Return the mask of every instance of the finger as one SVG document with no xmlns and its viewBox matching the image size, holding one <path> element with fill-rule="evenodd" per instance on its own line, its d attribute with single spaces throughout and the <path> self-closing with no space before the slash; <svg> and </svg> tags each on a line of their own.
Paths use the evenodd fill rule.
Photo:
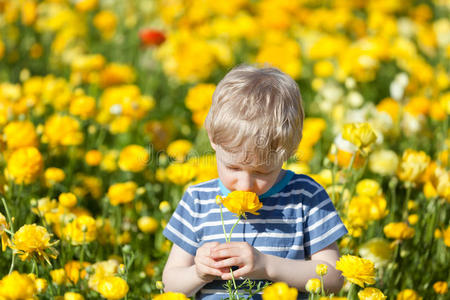
<svg viewBox="0 0 450 300">
<path fill-rule="evenodd" d="M 240 266 L 244 264 L 244 263 L 241 257 L 229 257 L 231 258 L 224 259 L 220 261 L 218 261 L 213 265 L 217 268 L 228 268 L 234 266 Z"/>
<path fill-rule="evenodd" d="M 243 267 L 233 271 L 233 276 L 235 279 L 240 277 L 244 277 L 249 273 L 249 269 L 251 269 L 247 266 L 243 266 Z M 221 276 L 222 280 L 228 280 L 232 279 L 231 271 L 226 273 L 223 273 Z"/>
<path fill-rule="evenodd" d="M 211 275 L 219 277 L 224 273 L 222 272 L 218 269 L 213 268 L 205 265 L 199 264 L 198 266 L 197 264 L 197 269 L 199 272 L 204 274 Z"/>
<path fill-rule="evenodd" d="M 211 250 L 211 257 L 216 258 L 214 259 L 219 259 L 232 257 L 241 256 L 243 253 L 242 249 L 239 247 L 231 247 L 227 248 L 216 248 Z"/>
<path fill-rule="evenodd" d="M 218 242 L 208 242 L 204 244 L 203 243 L 202 247 L 211 248 L 217 247 L 217 246 L 221 244 Z"/>
</svg>

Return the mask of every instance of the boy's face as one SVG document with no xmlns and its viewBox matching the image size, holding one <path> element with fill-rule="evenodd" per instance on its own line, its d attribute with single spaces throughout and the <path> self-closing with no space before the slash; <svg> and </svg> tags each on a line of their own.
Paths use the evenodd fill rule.
<svg viewBox="0 0 450 300">
<path fill-rule="evenodd" d="M 281 170 L 282 162 L 276 162 L 268 164 L 257 165 L 252 163 L 242 163 L 242 155 L 235 153 L 231 153 L 226 151 L 219 146 L 213 144 L 213 147 L 216 151 L 217 168 L 219 177 L 225 187 L 231 191 L 235 191 L 239 190 L 244 191 L 250 191 L 260 195 L 266 192 L 277 182 L 281 179 L 282 175 Z"/>
</svg>

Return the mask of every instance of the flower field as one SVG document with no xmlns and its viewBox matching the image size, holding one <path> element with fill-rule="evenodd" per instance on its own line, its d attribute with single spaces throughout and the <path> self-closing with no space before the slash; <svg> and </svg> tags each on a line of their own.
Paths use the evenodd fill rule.
<svg viewBox="0 0 450 300">
<path fill-rule="evenodd" d="M 215 158 L 202 125 L 208 111 L 216 84 L 232 67 L 243 63 L 275 66 L 296 79 L 301 91 L 306 115 L 302 139 L 295 156 L 287 161 L 284 168 L 309 175 L 325 187 L 350 234 L 338 241 L 342 257 L 337 266 L 347 281 L 339 295 L 324 296 L 319 280 L 326 270 L 317 270 L 318 277 L 306 285 L 311 299 L 448 299 L 450 278 L 450 171 L 449 167 L 450 61 L 450 2 L 446 0 L 421 1 L 401 0 L 142 0 L 128 1 L 98 0 L 0 0 L 0 230 L 2 249 L 0 256 L 0 299 L 182 299 L 162 292 L 161 275 L 171 244 L 162 234 L 186 186 L 218 177 Z M 296 299 L 296 294 L 281 282 L 266 289 L 264 299 Z"/>
</svg>

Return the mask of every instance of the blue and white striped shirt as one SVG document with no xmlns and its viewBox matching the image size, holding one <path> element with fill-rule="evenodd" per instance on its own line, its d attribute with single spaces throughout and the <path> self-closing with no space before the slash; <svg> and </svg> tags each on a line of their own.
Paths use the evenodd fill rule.
<svg viewBox="0 0 450 300">
<path fill-rule="evenodd" d="M 288 170 L 282 179 L 268 191 L 259 197 L 263 205 L 258 215 L 247 213 L 247 219 L 242 219 L 234 229 L 231 241 L 245 241 L 263 253 L 289 259 L 307 260 L 315 253 L 329 245 L 347 233 L 347 231 L 324 188 L 308 176 L 296 174 Z M 220 213 L 220 208 L 216 203 L 216 195 L 227 196 L 230 191 L 223 185 L 219 179 L 214 179 L 188 188 L 166 227 L 163 233 L 167 238 L 195 257 L 196 250 L 204 243 L 216 241 L 221 243 L 225 242 Z M 225 282 L 218 280 L 205 285 L 195 299 L 222 299 L 227 297 L 227 292 L 222 287 Z M 236 215 L 223 208 L 223 216 L 226 230 L 228 234 L 237 219 Z M 257 296 L 252 299 L 261 299 Z M 306 296 L 302 294 L 299 298 Z"/>
</svg>

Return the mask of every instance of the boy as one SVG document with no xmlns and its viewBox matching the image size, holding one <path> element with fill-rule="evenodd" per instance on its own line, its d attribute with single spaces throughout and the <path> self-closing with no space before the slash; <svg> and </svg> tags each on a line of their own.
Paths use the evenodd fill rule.
<svg viewBox="0 0 450 300">
<path fill-rule="evenodd" d="M 259 69 L 248 66 L 240 66 L 230 71 L 217 86 L 205 124 L 212 147 L 215 151 L 219 178 L 192 186 L 188 188 L 164 231 L 164 235 L 174 243 L 163 273 L 163 280 L 166 290 L 180 292 L 189 296 L 196 295 L 196 299 L 225 299 L 228 295 L 222 284 L 231 278 L 230 267 L 237 266 L 233 273 L 235 278 L 247 277 L 254 280 L 282 281 L 303 292 L 308 279 L 316 277 L 315 269 L 318 264 L 327 264 L 328 272 L 324 279 L 325 290 L 337 293 L 343 284 L 342 275 L 334 268 L 339 256 L 336 240 L 347 232 L 324 188 L 306 175 L 298 175 L 282 169 L 282 165 L 296 150 L 300 141 L 304 115 L 298 86 L 289 76 L 274 68 Z M 258 215 L 247 214 L 247 219 L 241 220 L 234 230 L 231 242 L 225 243 L 219 208 L 215 201 L 216 195 L 225 196 L 235 189 L 257 193 L 263 205 Z M 224 219 L 226 231 L 230 231 L 237 217 L 224 208 Z M 299 293 L 299 299 L 305 298 L 306 294 Z M 262 297 L 258 294 L 254 299 Z"/>
</svg>

